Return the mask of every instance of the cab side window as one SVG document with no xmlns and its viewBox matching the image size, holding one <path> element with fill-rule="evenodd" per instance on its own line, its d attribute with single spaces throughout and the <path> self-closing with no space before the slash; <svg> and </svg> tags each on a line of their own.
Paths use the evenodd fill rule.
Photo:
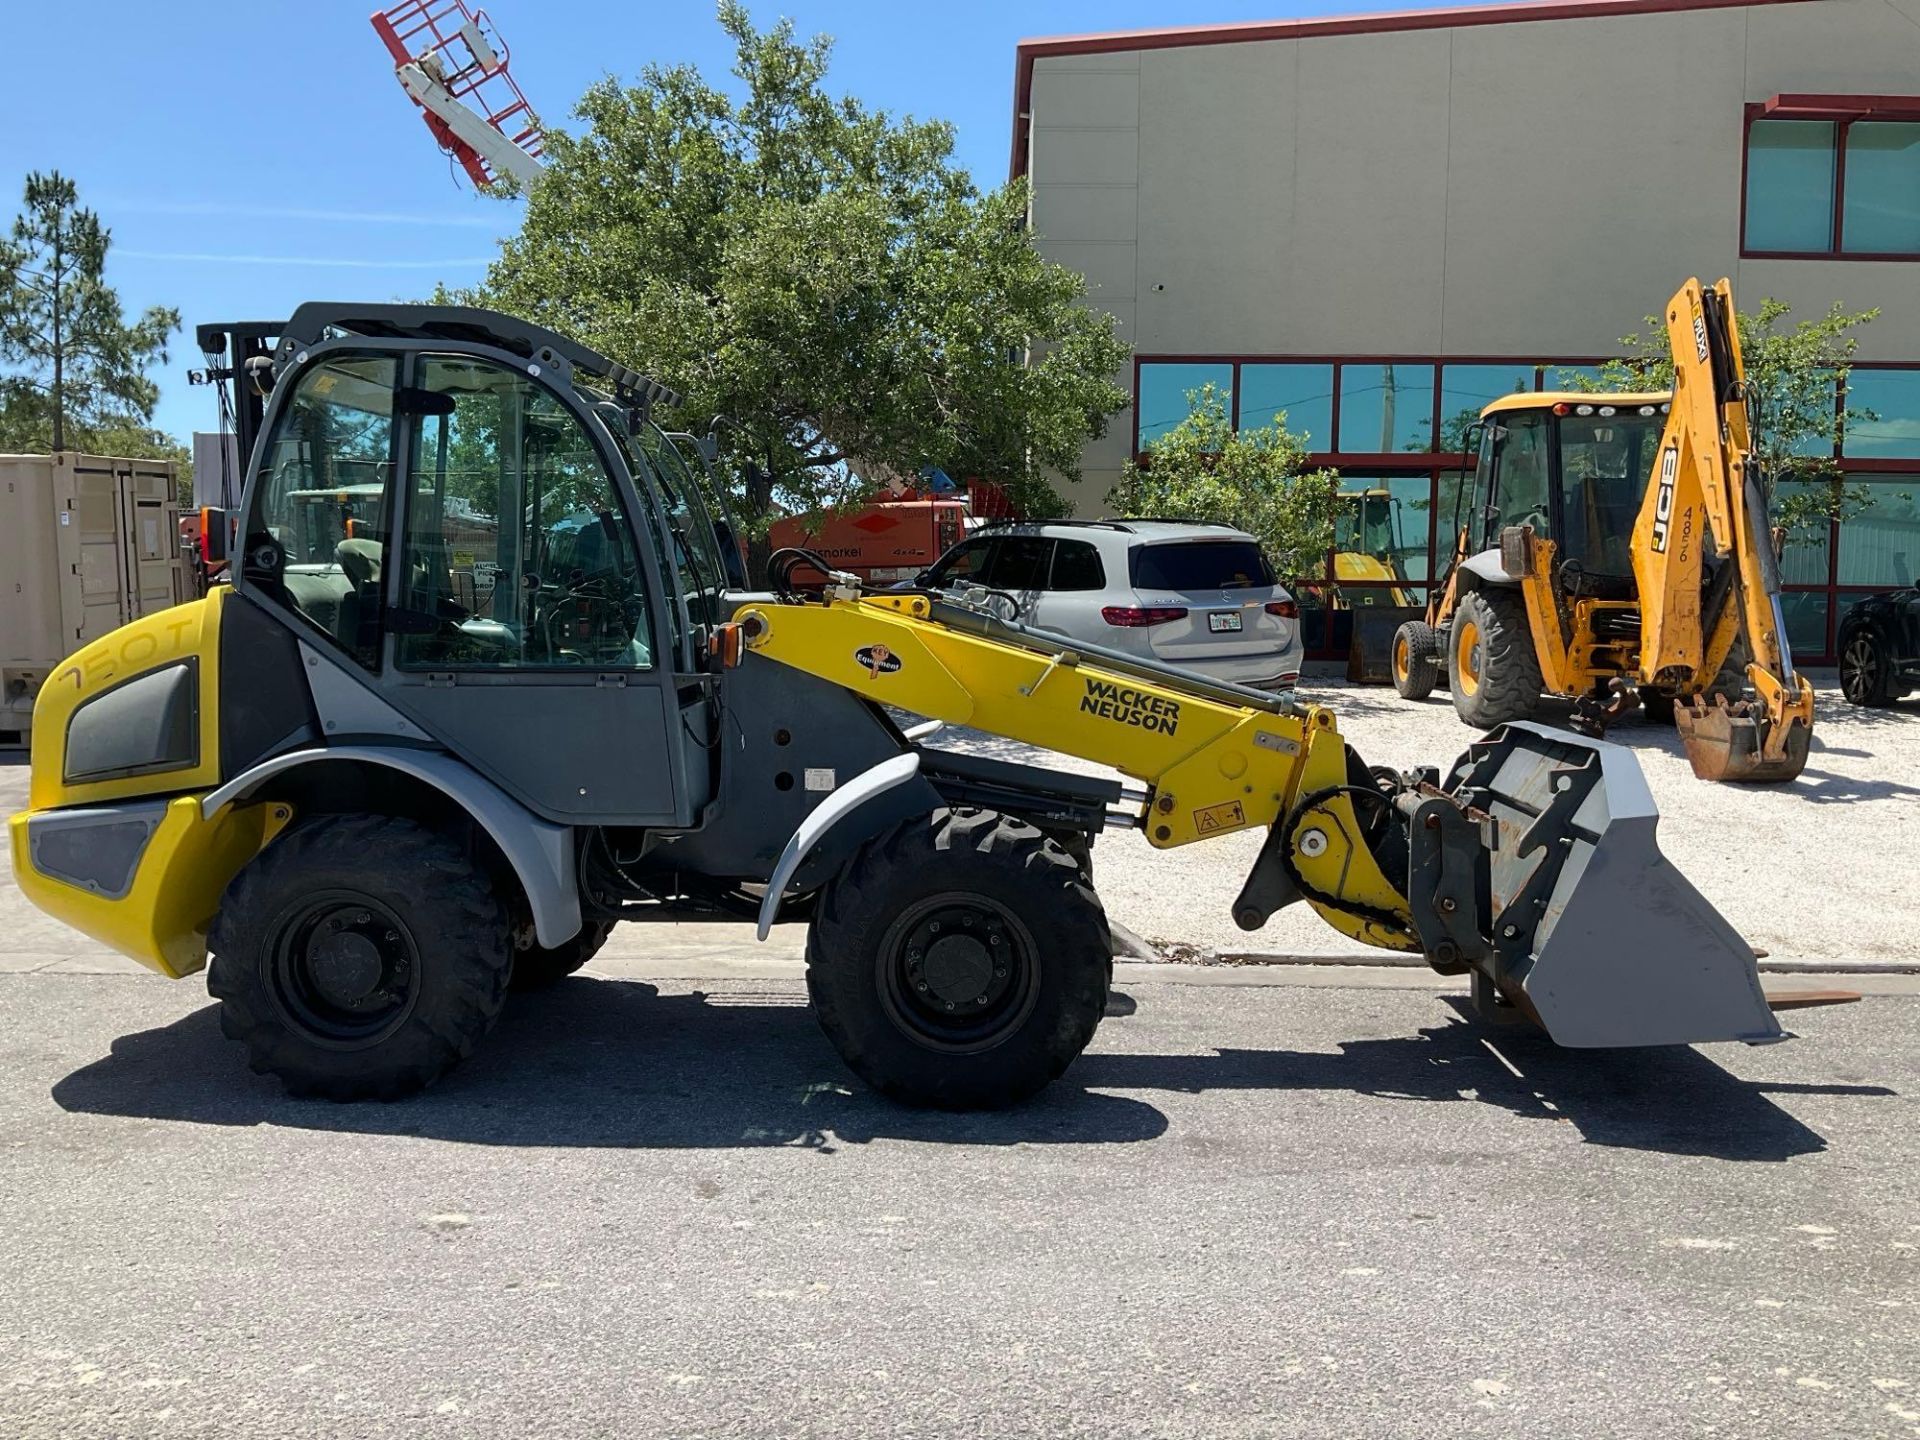
<svg viewBox="0 0 1920 1440">
<path fill-rule="evenodd" d="M 306 371 L 278 420 L 246 528 L 250 536 L 270 535 L 282 557 L 277 578 L 277 596 L 339 648 L 370 669 L 378 667 L 383 563 L 388 548 L 396 361 L 390 356 L 346 356 L 327 360 Z"/>
<path fill-rule="evenodd" d="M 1531 524 L 1542 537 L 1550 534 L 1548 489 L 1549 477 L 1546 414 L 1534 412 L 1512 415 L 1505 424 L 1499 443 L 1493 502 L 1498 515 L 1489 529 L 1488 544 L 1497 543 L 1498 532 L 1502 527 Z"/>
<path fill-rule="evenodd" d="M 396 620 L 398 662 L 403 669 L 651 668 L 654 652 L 645 582 L 629 515 L 587 429 L 553 393 L 513 370 L 466 356 L 426 356 L 419 362 L 417 383 L 405 392 L 411 436 L 402 603 Z"/>
</svg>

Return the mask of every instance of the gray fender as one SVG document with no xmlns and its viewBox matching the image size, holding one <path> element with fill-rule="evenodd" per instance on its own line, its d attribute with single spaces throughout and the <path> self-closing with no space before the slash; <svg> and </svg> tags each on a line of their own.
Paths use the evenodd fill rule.
<svg viewBox="0 0 1920 1440">
<path fill-rule="evenodd" d="M 396 747 L 346 745 L 293 751 L 262 761 L 207 795 L 201 801 L 203 818 L 209 818 L 229 803 L 246 797 L 271 777 L 312 762 L 353 761 L 393 768 L 435 787 L 461 806 L 497 843 L 517 875 L 528 898 L 539 943 L 551 949 L 578 935 L 582 924 L 571 830 L 538 819 L 496 786 L 459 761 L 438 752 Z"/>
<path fill-rule="evenodd" d="M 1481 552 L 1462 561 L 1460 568 L 1465 574 L 1473 576 L 1484 585 L 1513 586 L 1520 584 L 1521 577 L 1509 574 L 1502 565 L 1500 549 L 1496 548 Z"/>
<path fill-rule="evenodd" d="M 767 940 L 787 884 L 821 838 L 838 822 L 870 800 L 913 779 L 920 769 L 920 755 L 915 751 L 894 756 L 874 766 L 835 790 L 831 796 L 807 815 L 786 844 L 769 879 L 758 914 L 757 939 Z"/>
</svg>

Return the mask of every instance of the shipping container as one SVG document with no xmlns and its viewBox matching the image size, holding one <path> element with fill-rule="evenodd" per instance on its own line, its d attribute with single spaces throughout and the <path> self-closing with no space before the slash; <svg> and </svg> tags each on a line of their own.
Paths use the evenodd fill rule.
<svg viewBox="0 0 1920 1440">
<path fill-rule="evenodd" d="M 34 698 L 45 679 L 67 655 L 129 621 L 193 597 L 192 579 L 182 555 L 173 462 L 60 453 L 53 455 L 0 455 L 0 748 L 27 744 Z"/>
</svg>

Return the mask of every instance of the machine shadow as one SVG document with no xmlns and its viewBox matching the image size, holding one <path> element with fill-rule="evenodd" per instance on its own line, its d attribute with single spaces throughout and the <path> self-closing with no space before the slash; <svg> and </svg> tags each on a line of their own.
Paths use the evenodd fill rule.
<svg viewBox="0 0 1920 1440">
<path fill-rule="evenodd" d="M 1087 1056 L 1070 1073 L 1082 1086 L 1133 1091 L 1160 1089 L 1188 1093 L 1220 1089 L 1346 1091 L 1368 1096 L 1425 1102 L 1467 1102 L 1498 1106 L 1521 1118 L 1571 1123 L 1587 1143 L 1666 1154 L 1736 1161 L 1777 1162 L 1826 1149 L 1826 1139 L 1768 1098 L 1777 1093 L 1889 1097 L 1897 1092 L 1878 1085 L 1777 1084 L 1742 1080 L 1689 1046 L 1639 1050 L 1564 1050 L 1531 1031 L 1486 1026 L 1458 997 L 1448 997 L 1460 1018 L 1405 1036 L 1340 1042 L 1340 1053 L 1238 1050 L 1183 1056 L 1108 1053 Z"/>
<path fill-rule="evenodd" d="M 1464 1018 L 1404 1036 L 1343 1042 L 1338 1054 L 1239 1049 L 1192 1055 L 1093 1052 L 1032 1102 L 1001 1113 L 948 1114 L 907 1109 L 872 1094 L 846 1073 L 801 1000 L 752 991 L 660 995 L 651 985 L 581 976 L 543 993 L 516 997 L 476 1055 L 427 1093 L 396 1104 L 345 1104 L 289 1098 L 272 1079 L 247 1074 L 238 1048 L 221 1036 L 215 1006 L 115 1041 L 109 1054 L 56 1082 L 51 1097 L 66 1111 L 217 1125 L 268 1125 L 510 1146 L 689 1149 L 788 1146 L 824 1153 L 882 1138 L 964 1145 L 1135 1143 L 1155 1139 L 1169 1128 L 1166 1115 L 1136 1092 L 1202 1093 L 1211 1090 L 1340 1091 L 1397 1100 L 1497 1105 L 1522 1118 L 1571 1122 L 1590 1144 L 1740 1161 L 1777 1161 L 1825 1149 L 1825 1140 L 1767 1098 L 1779 1091 L 1869 1097 L 1895 1093 L 1877 1085 L 1778 1086 L 1741 1080 L 1693 1049 L 1569 1053 L 1525 1032 L 1493 1030 Z"/>
<path fill-rule="evenodd" d="M 69 1074 L 51 1089 L 54 1101 L 68 1111 L 217 1125 L 266 1125 L 512 1146 L 685 1149 L 788 1146 L 826 1152 L 883 1137 L 959 1145 L 1136 1143 L 1165 1133 L 1165 1114 L 1138 1100 L 1056 1085 L 1027 1104 L 1003 1112 L 954 1114 L 908 1109 L 872 1093 L 846 1071 L 802 1000 L 751 990 L 662 995 L 650 984 L 576 976 L 546 991 L 511 997 L 499 1023 L 472 1057 L 429 1091 L 401 1102 L 344 1104 L 288 1097 L 274 1079 L 248 1074 L 240 1048 L 221 1035 L 217 1007 L 208 1005 L 175 1022 L 115 1040 L 108 1055 Z"/>
</svg>

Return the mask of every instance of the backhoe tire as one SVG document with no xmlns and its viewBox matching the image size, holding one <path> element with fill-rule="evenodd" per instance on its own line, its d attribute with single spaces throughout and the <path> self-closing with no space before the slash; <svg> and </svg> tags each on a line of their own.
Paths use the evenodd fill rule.
<svg viewBox="0 0 1920 1440">
<path fill-rule="evenodd" d="M 360 815 L 321 817 L 293 828 L 242 869 L 226 890 L 210 936 L 209 992 L 221 1002 L 222 1031 L 246 1046 L 253 1070 L 278 1077 L 290 1094 L 339 1100 L 399 1098 L 428 1086 L 472 1051 L 502 1011 L 513 961 L 508 911 L 489 879 L 457 842 L 405 818 Z"/>
<path fill-rule="evenodd" d="M 1393 639 L 1391 657 L 1392 679 L 1397 692 L 1403 699 L 1422 700 L 1427 699 L 1440 679 L 1442 658 L 1442 637 L 1435 629 L 1420 621 L 1409 621 L 1400 626 Z"/>
<path fill-rule="evenodd" d="M 1647 722 L 1654 725 L 1671 727 L 1674 723 L 1677 703 L 1677 697 L 1670 692 L 1643 687 L 1637 693 Z"/>
<path fill-rule="evenodd" d="M 614 921 L 586 921 L 576 936 L 556 947 L 541 947 L 536 941 L 514 951 L 510 987 L 517 992 L 535 990 L 552 985 L 578 971 L 603 947 L 613 930 Z"/>
<path fill-rule="evenodd" d="M 826 887 L 807 942 L 808 987 L 820 1025 L 851 1069 L 877 1091 L 905 1104 L 953 1110 L 1001 1108 L 1027 1098 L 1058 1077 L 1089 1043 L 1107 1007 L 1112 946 L 1104 911 L 1074 857 L 1029 823 L 991 811 L 961 807 L 910 819 L 868 842 Z"/>
<path fill-rule="evenodd" d="M 1479 730 L 1532 717 L 1542 691 L 1542 675 L 1529 630 L 1523 601 L 1517 593 L 1503 590 L 1474 590 L 1459 597 L 1449 631 L 1449 683 L 1454 705 L 1462 720 Z"/>
</svg>

